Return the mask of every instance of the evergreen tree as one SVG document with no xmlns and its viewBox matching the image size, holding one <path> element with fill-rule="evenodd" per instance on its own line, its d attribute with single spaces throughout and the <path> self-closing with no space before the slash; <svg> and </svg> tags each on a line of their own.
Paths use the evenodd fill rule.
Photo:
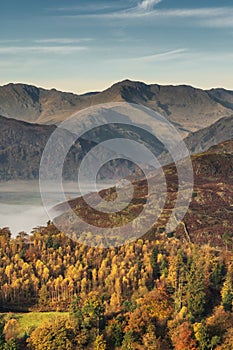
<svg viewBox="0 0 233 350">
<path fill-rule="evenodd" d="M 15 339 L 12 338 L 8 340 L 4 345 L 3 350 L 18 350 L 19 348 Z M 1 346 L 0 348 L 1 350 Z"/>
<path fill-rule="evenodd" d="M 5 343 L 5 336 L 3 332 L 4 328 L 4 323 L 1 319 L 0 317 L 0 349 L 2 349 Z"/>
<path fill-rule="evenodd" d="M 198 320 L 202 318 L 204 314 L 205 310 L 206 300 L 206 296 L 204 280 L 203 267 L 199 266 L 198 267 L 194 260 L 191 264 L 190 270 L 188 276 L 187 292 L 188 304 L 187 304 L 190 315 L 192 317 L 196 320 Z"/>
<path fill-rule="evenodd" d="M 153 248 L 150 260 L 150 263 L 153 270 L 153 279 L 155 280 L 159 278 L 160 272 L 160 268 L 158 262 L 158 256 L 159 250 L 158 252 L 158 247 L 155 245 Z"/>
<path fill-rule="evenodd" d="M 135 338 L 133 332 L 134 331 L 128 331 L 127 333 L 126 331 L 123 341 L 122 346 L 122 350 L 134 350 L 135 348 L 134 349 Z"/>
</svg>

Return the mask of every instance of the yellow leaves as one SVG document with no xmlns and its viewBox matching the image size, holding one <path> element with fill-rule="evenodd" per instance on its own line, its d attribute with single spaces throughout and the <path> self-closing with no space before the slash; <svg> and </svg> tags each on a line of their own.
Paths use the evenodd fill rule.
<svg viewBox="0 0 233 350">
<path fill-rule="evenodd" d="M 103 335 L 98 335 L 95 341 L 94 350 L 105 350 L 107 349 L 105 340 L 104 339 Z"/>
<path fill-rule="evenodd" d="M 84 277 L 81 281 L 81 291 L 85 293 L 87 288 L 88 283 L 86 277 Z"/>
<path fill-rule="evenodd" d="M 54 322 L 47 322 L 32 332 L 30 336 L 27 341 L 29 348 L 37 350 L 46 350 L 44 349 L 53 350 L 62 350 L 66 349 L 69 350 L 73 349 L 71 336 L 72 334 L 72 330 L 66 320 L 62 318 L 58 319 Z"/>
<path fill-rule="evenodd" d="M 112 311 L 116 312 L 120 310 L 121 305 L 122 301 L 121 295 L 117 293 L 114 292 L 111 297 L 110 302 L 110 306 Z"/>
<path fill-rule="evenodd" d="M 8 278 L 8 282 L 10 285 L 11 281 L 11 276 L 13 272 L 14 268 L 13 270 L 13 265 L 11 264 L 9 265 L 7 265 L 5 269 L 5 273 Z"/>
<path fill-rule="evenodd" d="M 163 254 L 159 253 L 158 252 L 157 261 L 158 263 L 162 263 L 161 262 L 163 258 Z"/>
<path fill-rule="evenodd" d="M 146 309 L 148 313 L 150 318 L 155 318 L 162 321 L 167 320 L 171 315 L 173 311 L 173 304 L 171 299 L 163 287 L 159 287 L 146 294 L 144 298 L 140 300 L 140 304 Z"/>
<path fill-rule="evenodd" d="M 12 288 L 15 289 L 19 290 L 22 284 L 22 279 L 16 279 L 12 284 Z"/>
<path fill-rule="evenodd" d="M 24 262 L 22 266 L 22 272 L 23 274 L 27 273 L 31 271 L 31 268 L 29 264 L 25 262 Z"/>
<path fill-rule="evenodd" d="M 97 280 L 97 271 L 95 267 L 92 271 L 92 277 L 94 282 L 98 281 Z"/>
<path fill-rule="evenodd" d="M 193 326 L 193 331 L 194 329 L 195 338 L 198 340 L 196 341 L 200 341 L 201 337 L 200 339 L 200 331 L 202 327 L 202 323 L 195 323 Z"/>
<path fill-rule="evenodd" d="M 229 291 L 233 293 L 233 284 L 230 278 L 228 277 L 227 277 L 224 283 L 222 288 L 221 293 L 222 298 L 224 298 L 224 297 Z"/>
<path fill-rule="evenodd" d="M 49 273 L 50 273 L 48 268 L 46 267 L 44 267 L 43 271 L 42 276 L 45 282 L 46 281 L 47 281 L 49 277 Z"/>
<path fill-rule="evenodd" d="M 41 260 L 38 259 L 36 262 L 36 266 L 35 264 L 36 269 L 39 274 L 42 272 L 44 264 Z"/>
<path fill-rule="evenodd" d="M 171 257 L 170 256 L 169 261 L 168 275 L 167 279 L 171 284 L 173 288 L 175 288 L 177 279 L 178 262 L 178 259 L 176 255 L 175 257 Z"/>
<path fill-rule="evenodd" d="M 179 317 L 177 318 L 181 320 L 185 319 L 186 316 L 188 311 L 186 306 L 183 306 L 179 312 L 177 316 Z"/>
</svg>

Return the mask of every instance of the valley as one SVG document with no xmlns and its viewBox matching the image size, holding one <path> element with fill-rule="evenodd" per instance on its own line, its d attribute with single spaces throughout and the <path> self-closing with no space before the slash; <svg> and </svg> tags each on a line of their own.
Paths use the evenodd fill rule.
<svg viewBox="0 0 233 350">
<path fill-rule="evenodd" d="M 136 82 L 124 81 L 103 92 L 80 96 L 18 84 L 0 88 L 1 131 L 0 143 L 0 348 L 40 350 L 50 349 L 141 350 L 147 349 L 170 350 L 231 349 L 232 337 L 233 280 L 232 276 L 233 188 L 233 126 L 232 92 L 219 89 L 205 91 L 185 86 L 175 87 L 163 87 Z M 119 101 L 142 104 L 161 112 L 178 128 L 191 156 L 194 179 L 194 186 L 188 211 L 174 230 L 168 230 L 167 225 L 177 201 L 179 180 L 176 167 L 162 143 L 135 127 L 126 127 L 120 124 L 93 130 L 73 144 L 64 166 L 63 182 L 67 203 L 59 203 L 53 210 L 58 213 L 51 222 L 42 205 L 38 181 L 40 162 L 45 145 L 59 123 L 72 113 L 93 103 Z M 148 199 L 149 188 L 146 176 L 127 160 L 113 161 L 102 167 L 98 180 L 102 187 L 95 188 L 87 183 L 82 197 L 77 186 L 77 175 L 83 157 L 99 143 L 113 137 L 130 137 L 148 147 L 161 162 L 166 182 L 166 190 L 161 186 L 162 174 L 159 170 L 148 168 L 155 200 L 143 215 L 142 226 L 161 209 L 149 230 L 139 237 L 140 225 L 135 225 L 135 232 L 130 231 L 125 224 L 133 222 L 141 213 Z M 128 180 L 133 188 L 133 198 L 126 208 L 116 213 L 103 212 L 117 198 L 126 195 L 130 188 Z M 186 186 L 184 177 L 176 212 L 177 216 L 183 210 Z M 85 200 L 95 203 L 96 190 L 103 201 L 98 211 L 89 206 Z M 74 140 L 74 134 L 61 129 L 58 136 L 61 143 L 63 139 Z M 83 223 L 76 224 L 67 220 L 73 213 L 82 219 Z M 47 190 L 53 204 L 57 194 L 50 185 Z M 85 231 L 85 221 L 97 227 L 97 231 Z M 123 226 L 122 236 L 114 235 L 113 228 Z M 112 149 L 102 148 L 98 156 L 107 156 Z M 115 186 L 106 181 L 118 178 Z M 12 103 L 6 103 L 6 92 Z M 68 202 L 72 210 L 65 211 Z M 190 98 L 189 107 L 183 102 Z M 166 202 L 162 208 L 162 197 Z M 202 116 L 198 108 L 203 110 Z M 101 233 L 104 227 L 105 235 Z"/>
</svg>

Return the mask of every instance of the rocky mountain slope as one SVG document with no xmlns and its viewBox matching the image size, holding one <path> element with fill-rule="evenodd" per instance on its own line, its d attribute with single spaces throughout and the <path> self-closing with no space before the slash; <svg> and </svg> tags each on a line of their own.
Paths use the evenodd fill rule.
<svg viewBox="0 0 233 350">
<path fill-rule="evenodd" d="M 33 124 L 13 119 L 0 116 L 1 133 L 0 134 L 0 181 L 38 179 L 41 158 L 45 147 L 50 136 L 57 127 L 53 125 L 45 125 Z M 84 156 L 88 153 L 90 149 L 97 145 L 98 141 L 98 130 L 95 134 L 89 137 L 87 133 L 86 138 L 79 138 L 71 148 L 66 157 L 63 169 L 63 178 L 66 180 L 77 180 L 78 169 Z M 59 127 L 57 136 L 60 149 L 54 147 L 53 156 L 61 154 L 62 148 L 65 147 L 66 143 L 70 145 L 76 139 L 75 135 Z M 115 170 L 117 159 L 110 162 L 106 166 L 101 169 L 100 178 L 104 178 L 113 175 Z M 137 171 L 132 163 L 123 159 L 118 166 L 120 170 L 119 175 L 124 176 L 129 170 L 134 172 Z M 103 155 L 108 156 L 109 152 L 113 154 L 109 149 L 102 147 L 98 151 L 102 153 L 97 155 L 100 159 Z M 122 131 L 120 127 L 115 129 L 115 135 L 121 137 Z M 109 134 L 109 130 L 105 130 L 106 135 Z M 164 148 L 160 144 L 160 150 Z M 53 169 L 50 169 L 50 173 L 52 174 Z M 157 143 L 153 144 L 156 148 Z M 97 142 L 93 142 L 92 140 L 97 140 Z"/>
<path fill-rule="evenodd" d="M 0 116 L 1 133 L 0 138 L 0 180 L 35 179 L 39 177 L 39 169 L 41 157 L 49 137 L 57 126 L 31 124 L 24 122 L 18 121 Z M 80 139 L 71 150 L 67 158 L 67 162 L 64 168 L 64 177 L 71 177 L 76 173 L 78 165 L 80 161 L 79 156 L 81 156 L 90 149 L 91 143 L 88 141 Z M 71 136 L 67 131 L 61 130 L 59 135 L 62 139 L 66 138 L 68 141 Z"/>
<path fill-rule="evenodd" d="M 233 115 L 226 118 L 222 118 L 210 126 L 193 133 L 190 133 L 184 140 L 191 154 L 203 152 L 207 150 L 211 147 L 225 141 L 233 139 Z"/>
<path fill-rule="evenodd" d="M 0 136 L 0 180 L 33 179 L 38 179 L 40 161 L 46 144 L 51 134 L 57 127 L 53 125 L 44 125 L 34 124 L 0 116 L 1 133 Z M 64 175 L 66 179 L 76 179 L 77 173 L 77 169 L 84 156 L 91 148 L 104 140 L 120 137 L 128 137 L 132 140 L 138 141 L 142 143 L 153 152 L 156 156 L 160 156 L 160 160 L 161 164 L 167 164 L 173 162 L 160 141 L 146 133 L 141 129 L 130 127 L 128 130 L 120 124 L 104 126 L 101 130 L 97 128 L 83 136 L 70 151 L 67 157 L 64 170 Z M 184 140 L 191 154 L 203 152 L 207 150 L 212 146 L 217 145 L 223 141 L 233 139 L 233 115 L 219 120 L 211 126 L 190 134 Z M 109 176 L 113 176 L 115 171 L 114 162 L 110 165 L 104 167 L 102 177 Z M 135 172 L 133 165 L 128 162 L 121 162 L 121 167 L 122 174 L 128 174 L 128 166 L 131 171 Z M 72 137 L 69 133 L 59 129 L 60 144 Z M 103 148 L 100 150 L 102 153 L 109 152 Z"/>
<path fill-rule="evenodd" d="M 162 86 L 157 84 L 149 85 L 139 82 L 135 82 L 126 80 L 115 84 L 103 92 L 80 95 L 58 91 L 54 89 L 48 90 L 24 84 L 10 84 L 0 87 L 0 114 L 6 117 L 11 117 L 21 120 L 34 123 L 51 124 L 55 124 L 65 119 L 74 113 L 80 110 L 97 104 L 122 101 L 132 103 L 142 104 L 152 109 L 157 111 L 166 117 L 176 125 L 184 135 L 191 131 L 196 131 L 202 128 L 210 125 L 221 118 L 232 115 L 233 107 L 233 92 L 225 90 L 217 89 L 206 91 L 188 86 L 184 85 L 178 86 Z"/>
</svg>

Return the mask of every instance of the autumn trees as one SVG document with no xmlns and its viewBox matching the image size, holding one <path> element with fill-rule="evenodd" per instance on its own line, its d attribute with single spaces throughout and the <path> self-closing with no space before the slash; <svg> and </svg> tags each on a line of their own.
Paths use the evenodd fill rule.
<svg viewBox="0 0 233 350">
<path fill-rule="evenodd" d="M 34 330 L 30 336 L 27 341 L 28 348 L 32 350 L 62 350 L 66 349 L 68 350 L 72 350 L 76 349 L 75 334 L 74 328 L 70 326 L 67 320 L 63 319 L 58 319 L 54 322 L 48 322 Z"/>
<path fill-rule="evenodd" d="M 183 244 L 174 237 L 168 238 L 164 236 L 158 241 L 140 240 L 128 245 L 110 249 L 97 249 L 77 244 L 63 233 L 59 233 L 50 222 L 47 228 L 36 228 L 31 236 L 20 233 L 16 238 L 12 238 L 8 229 L 0 230 L 0 307 L 2 311 L 13 309 L 19 310 L 23 307 L 25 311 L 32 309 L 42 311 L 70 311 L 70 318 L 44 324 L 28 334 L 27 348 L 34 350 L 40 350 L 43 343 L 44 349 L 58 349 L 64 347 L 72 349 L 96 349 L 171 350 L 228 349 L 232 339 L 233 312 L 232 308 L 233 296 L 233 253 L 225 249 L 220 251 L 208 246 L 199 247 L 189 243 Z M 17 331 L 14 319 L 6 319 L 0 326 L 0 347 L 12 347 L 19 346 L 18 333 L 14 333 L 11 326 Z"/>
</svg>

